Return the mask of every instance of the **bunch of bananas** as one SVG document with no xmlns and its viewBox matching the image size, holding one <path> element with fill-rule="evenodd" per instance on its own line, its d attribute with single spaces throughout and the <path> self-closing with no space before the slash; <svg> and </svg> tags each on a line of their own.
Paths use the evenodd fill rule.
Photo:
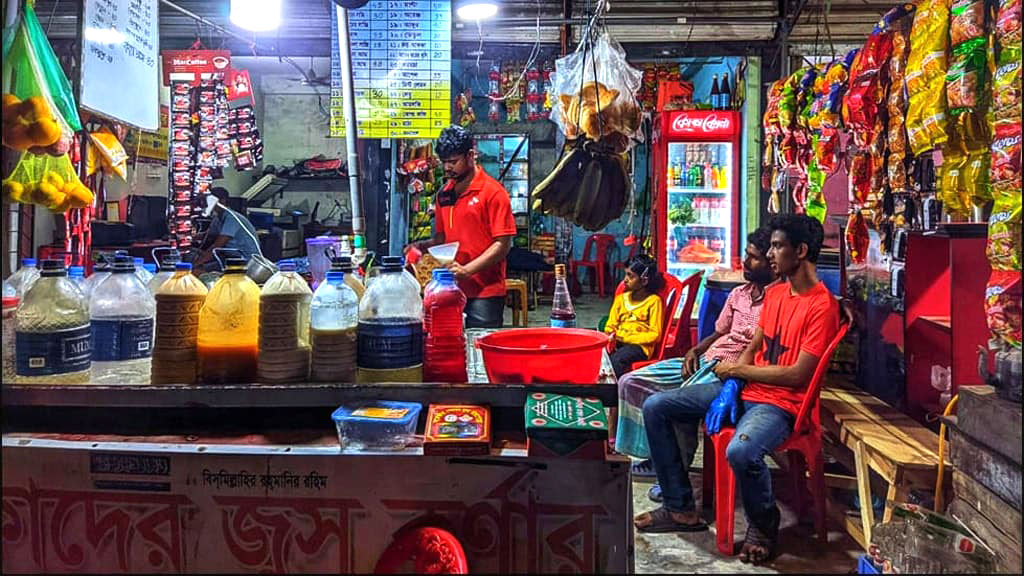
<svg viewBox="0 0 1024 576">
<path fill-rule="evenodd" d="M 532 192 L 533 209 L 564 218 L 589 231 L 598 231 L 622 215 L 632 191 L 633 183 L 627 168 L 624 155 L 601 150 L 589 140 L 582 144 L 571 144 L 565 148 L 555 168 Z"/>
</svg>

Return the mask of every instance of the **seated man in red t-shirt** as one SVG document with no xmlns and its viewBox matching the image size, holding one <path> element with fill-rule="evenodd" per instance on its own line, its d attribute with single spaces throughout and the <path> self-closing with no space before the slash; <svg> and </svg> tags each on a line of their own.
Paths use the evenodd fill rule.
<svg viewBox="0 0 1024 576">
<path fill-rule="evenodd" d="M 770 224 L 772 232 L 768 258 L 773 270 L 785 280 L 766 289 L 758 326 L 752 340 L 736 363 L 719 363 L 715 368 L 718 380 L 653 394 L 642 406 L 649 447 L 663 496 L 663 507 L 635 517 L 636 529 L 645 532 L 679 532 L 704 530 L 708 527 L 698 517 L 688 474 L 690 462 L 684 461 L 677 444 L 676 430 L 696 437 L 699 421 L 704 418 L 709 433 L 716 433 L 722 424 L 736 424 L 736 434 L 727 448 L 727 458 L 736 475 L 748 523 L 747 534 L 739 557 L 745 562 L 761 563 L 772 556 L 781 518 L 772 493 L 771 476 L 763 458 L 787 440 L 806 388 L 824 352 L 838 330 L 839 304 L 816 275 L 816 262 L 823 239 L 823 228 L 817 220 L 808 216 L 787 214 L 775 217 Z M 692 450 L 685 457 L 692 461 Z"/>
</svg>

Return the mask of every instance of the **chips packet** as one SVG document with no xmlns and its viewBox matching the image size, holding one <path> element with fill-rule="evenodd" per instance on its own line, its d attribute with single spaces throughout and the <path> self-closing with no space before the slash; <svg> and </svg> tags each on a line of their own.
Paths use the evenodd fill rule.
<svg viewBox="0 0 1024 576">
<path fill-rule="evenodd" d="M 986 289 L 985 300 L 986 321 L 990 332 L 996 337 L 1016 348 L 1021 348 L 1022 326 L 1022 312 L 1021 307 L 1022 293 L 1021 270 L 992 270 Z"/>
</svg>

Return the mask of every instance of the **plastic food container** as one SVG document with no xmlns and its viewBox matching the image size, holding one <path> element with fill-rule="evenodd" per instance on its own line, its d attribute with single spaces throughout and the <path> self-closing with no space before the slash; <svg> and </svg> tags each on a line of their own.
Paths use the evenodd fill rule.
<svg viewBox="0 0 1024 576">
<path fill-rule="evenodd" d="M 365 402 L 355 406 L 341 406 L 332 414 L 342 451 L 385 450 L 400 450 L 413 443 L 415 436 L 421 405 L 417 403 L 386 401 Z"/>
<path fill-rule="evenodd" d="M 500 331 L 478 338 L 474 344 L 481 350 L 488 378 L 491 383 L 521 383 L 525 384 L 548 383 L 596 384 L 600 375 L 603 353 L 610 337 L 602 332 L 583 329 L 549 328 L 526 328 Z"/>
</svg>

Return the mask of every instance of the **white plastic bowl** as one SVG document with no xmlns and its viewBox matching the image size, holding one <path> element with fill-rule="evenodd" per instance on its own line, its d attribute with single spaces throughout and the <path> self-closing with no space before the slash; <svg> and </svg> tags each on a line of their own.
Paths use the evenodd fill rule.
<svg viewBox="0 0 1024 576">
<path fill-rule="evenodd" d="M 453 242 L 430 247 L 428 251 L 440 264 L 445 265 L 449 264 L 454 261 L 458 251 L 460 242 Z"/>
</svg>

